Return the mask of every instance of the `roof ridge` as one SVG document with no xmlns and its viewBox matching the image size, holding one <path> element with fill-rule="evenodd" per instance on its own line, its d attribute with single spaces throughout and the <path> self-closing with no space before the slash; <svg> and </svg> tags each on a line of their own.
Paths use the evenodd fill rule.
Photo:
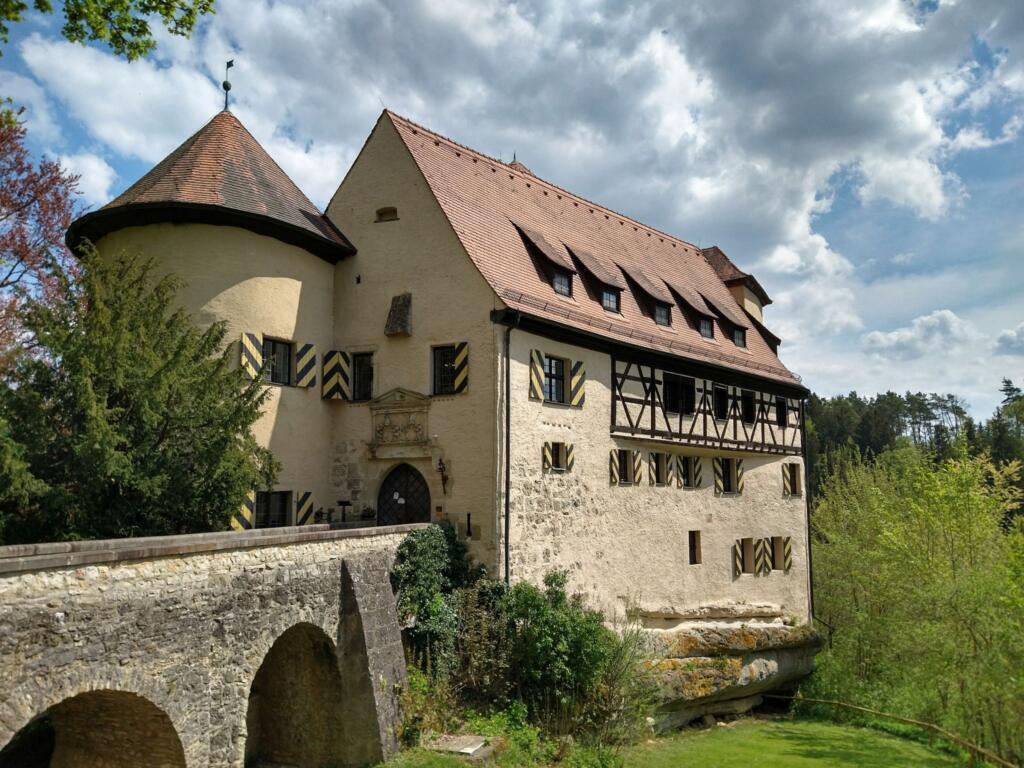
<svg viewBox="0 0 1024 768">
<path fill-rule="evenodd" d="M 536 175 L 532 171 L 524 173 L 510 163 L 507 163 L 454 140 L 397 113 L 385 107 L 384 111 L 390 118 L 398 120 L 413 128 L 428 134 L 454 147 L 500 165 L 529 182 L 539 182 L 557 193 L 585 204 L 605 214 L 609 214 L 632 224 L 636 227 L 695 250 L 695 255 L 703 256 L 701 248 L 695 244 L 682 238 L 646 224 L 632 217 L 572 192 Z"/>
</svg>

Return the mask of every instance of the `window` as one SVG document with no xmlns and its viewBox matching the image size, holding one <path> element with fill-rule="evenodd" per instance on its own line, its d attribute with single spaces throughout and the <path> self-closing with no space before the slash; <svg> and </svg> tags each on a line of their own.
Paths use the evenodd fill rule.
<svg viewBox="0 0 1024 768">
<path fill-rule="evenodd" d="M 619 312 L 620 306 L 620 292 L 614 289 L 605 287 L 601 291 L 601 299 L 603 308 L 608 311 L 613 312 Z"/>
<path fill-rule="evenodd" d="M 288 525 L 289 512 L 291 507 L 291 491 L 268 492 L 264 491 L 256 493 L 255 528 L 281 527 Z"/>
<path fill-rule="evenodd" d="M 699 530 L 690 530 L 688 534 L 689 554 L 689 564 L 694 565 L 701 564 L 701 535 Z"/>
<path fill-rule="evenodd" d="M 634 478 L 632 456 L 632 451 L 620 449 L 617 452 L 619 484 L 624 485 L 633 484 Z"/>
<path fill-rule="evenodd" d="M 728 390 L 724 387 L 714 387 L 713 394 L 713 407 L 715 419 L 724 420 L 728 418 L 729 402 Z"/>
<path fill-rule="evenodd" d="M 681 478 L 682 484 L 684 488 L 691 488 L 695 487 L 694 480 L 694 458 L 689 456 L 682 456 L 680 466 Z"/>
<path fill-rule="evenodd" d="M 695 384 L 694 379 L 665 372 L 663 382 L 663 403 L 666 411 L 670 413 L 677 413 L 689 415 L 695 411 Z"/>
<path fill-rule="evenodd" d="M 372 399 L 373 377 L 372 353 L 359 353 L 352 356 L 352 375 L 353 379 L 352 396 L 353 401 L 366 401 Z"/>
<path fill-rule="evenodd" d="M 722 492 L 726 494 L 735 493 L 737 488 L 736 475 L 736 463 L 734 459 L 728 458 L 722 458 L 720 461 L 722 473 Z"/>
<path fill-rule="evenodd" d="M 567 451 L 565 442 L 553 442 L 551 445 L 551 470 L 562 472 L 566 471 L 567 467 L 567 461 L 566 457 Z"/>
<path fill-rule="evenodd" d="M 382 222 L 398 220 L 397 207 L 383 207 L 376 210 L 375 222 Z"/>
<path fill-rule="evenodd" d="M 754 549 L 753 538 L 741 538 L 742 573 L 749 574 L 754 574 Z"/>
<path fill-rule="evenodd" d="M 655 485 L 663 486 L 666 482 L 667 464 L 669 457 L 667 453 L 655 453 L 653 465 L 654 481 Z"/>
<path fill-rule="evenodd" d="M 565 377 L 566 361 L 560 358 L 545 356 L 544 361 L 544 400 L 550 402 L 565 403 Z"/>
<path fill-rule="evenodd" d="M 264 338 L 263 345 L 263 353 L 265 369 L 265 377 L 268 382 L 276 384 L 287 385 L 292 384 L 292 368 L 293 346 L 290 342 L 281 341 L 273 339 Z"/>
<path fill-rule="evenodd" d="M 733 341 L 736 346 L 745 348 L 747 346 L 746 341 L 746 330 L 742 328 L 735 328 L 733 331 Z"/>
<path fill-rule="evenodd" d="M 742 418 L 744 423 L 751 424 L 755 422 L 755 396 L 753 392 L 744 390 L 741 394 L 741 404 Z"/>
<path fill-rule="evenodd" d="M 777 426 L 782 427 L 786 427 L 788 424 L 788 409 L 787 400 L 785 397 L 777 396 L 775 402 L 775 413 Z"/>
<path fill-rule="evenodd" d="M 654 319 L 657 324 L 663 326 L 671 326 L 671 313 L 669 305 L 661 302 L 656 302 L 654 305 Z"/>
<path fill-rule="evenodd" d="M 785 468 L 788 478 L 788 483 L 790 490 L 790 495 L 794 496 L 798 496 L 802 495 L 800 465 L 796 463 L 786 463 Z"/>
<path fill-rule="evenodd" d="M 455 390 L 454 382 L 455 366 L 455 345 L 450 345 L 433 347 L 433 395 L 453 394 Z"/>
<path fill-rule="evenodd" d="M 704 316 L 700 316 L 698 324 L 698 329 L 701 335 L 706 338 L 714 338 L 714 325 L 712 319 Z"/>
<path fill-rule="evenodd" d="M 567 297 L 572 295 L 572 283 L 570 273 L 560 270 L 553 270 L 552 277 L 552 284 L 556 293 Z"/>
<path fill-rule="evenodd" d="M 784 539 L 780 536 L 774 536 L 770 539 L 769 562 L 772 570 L 784 570 Z"/>
</svg>

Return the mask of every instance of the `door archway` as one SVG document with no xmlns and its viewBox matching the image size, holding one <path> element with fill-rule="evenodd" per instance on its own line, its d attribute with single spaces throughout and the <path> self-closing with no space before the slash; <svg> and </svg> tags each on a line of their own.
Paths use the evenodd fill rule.
<svg viewBox="0 0 1024 768">
<path fill-rule="evenodd" d="M 430 492 L 425 480 L 419 471 L 407 463 L 403 463 L 392 469 L 382 483 L 378 494 L 377 517 L 377 524 L 382 526 L 426 522 L 430 522 Z"/>
</svg>

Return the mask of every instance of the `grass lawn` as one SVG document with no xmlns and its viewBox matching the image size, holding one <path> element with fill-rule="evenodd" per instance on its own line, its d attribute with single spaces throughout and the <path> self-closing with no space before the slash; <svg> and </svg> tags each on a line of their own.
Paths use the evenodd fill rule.
<svg viewBox="0 0 1024 768">
<path fill-rule="evenodd" d="M 925 745 L 872 730 L 813 721 L 773 721 L 741 720 L 728 727 L 719 726 L 701 731 L 690 730 L 628 749 L 624 753 L 626 767 L 665 768 L 680 766 L 756 766 L 760 768 L 890 768 L 894 766 L 921 768 L 943 768 L 962 765 L 953 758 L 930 749 Z"/>
<path fill-rule="evenodd" d="M 765 721 L 752 719 L 736 721 L 733 725 L 701 730 L 690 729 L 623 750 L 622 755 L 626 768 L 687 768 L 691 766 L 710 766 L 716 768 L 751 768 L 861 768 L 951 768 L 962 764 L 952 757 L 930 749 L 924 745 L 873 730 L 814 721 Z M 467 764 L 458 758 L 417 749 L 400 754 L 386 765 L 390 768 L 462 768 Z M 498 760 L 498 766 L 529 764 L 508 753 Z"/>
</svg>

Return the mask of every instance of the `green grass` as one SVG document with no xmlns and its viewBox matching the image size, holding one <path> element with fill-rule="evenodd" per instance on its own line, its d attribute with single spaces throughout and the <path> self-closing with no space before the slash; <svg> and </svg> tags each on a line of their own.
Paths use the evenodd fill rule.
<svg viewBox="0 0 1024 768">
<path fill-rule="evenodd" d="M 953 758 L 919 743 L 869 729 L 815 721 L 777 721 L 741 720 L 728 727 L 718 726 L 704 730 L 691 729 L 623 750 L 621 754 L 626 768 L 687 768 L 691 766 L 714 766 L 718 768 L 843 768 L 952 768 L 961 764 Z M 462 768 L 467 764 L 458 758 L 418 749 L 401 753 L 387 764 L 388 768 Z M 497 766 L 539 766 L 538 753 L 528 756 L 514 748 L 498 758 Z M 569 765 L 587 766 L 598 765 L 581 754 L 578 760 L 568 760 Z"/>
<path fill-rule="evenodd" d="M 705 730 L 685 732 L 624 750 L 626 767 L 669 768 L 694 765 L 733 766 L 755 766 L 762 768 L 889 768 L 896 766 L 911 768 L 944 768 L 961 765 L 957 761 L 922 744 L 868 729 L 814 721 L 770 721 L 742 720 L 729 727 L 718 726 Z"/>
</svg>

